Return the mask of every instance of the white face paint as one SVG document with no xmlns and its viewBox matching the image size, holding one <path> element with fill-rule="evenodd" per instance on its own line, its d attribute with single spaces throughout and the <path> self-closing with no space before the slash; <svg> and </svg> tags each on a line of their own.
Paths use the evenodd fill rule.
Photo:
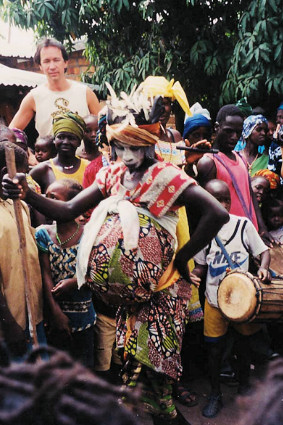
<svg viewBox="0 0 283 425">
<path fill-rule="evenodd" d="M 129 169 L 131 171 L 133 171 L 139 168 L 142 164 L 145 158 L 145 148 L 143 147 L 130 146 L 117 141 L 115 141 L 115 150 L 117 155 Z"/>
</svg>

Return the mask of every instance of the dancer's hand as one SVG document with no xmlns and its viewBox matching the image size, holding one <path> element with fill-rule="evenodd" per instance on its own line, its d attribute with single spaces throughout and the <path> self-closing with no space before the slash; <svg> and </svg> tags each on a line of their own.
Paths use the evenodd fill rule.
<svg viewBox="0 0 283 425">
<path fill-rule="evenodd" d="M 191 280 L 188 265 L 188 260 L 184 254 L 182 250 L 180 250 L 176 255 L 174 262 L 174 265 L 177 269 L 182 277 L 186 279 L 187 281 L 191 283 Z"/>
<path fill-rule="evenodd" d="M 24 173 L 17 173 L 13 179 L 12 179 L 7 175 L 9 174 L 5 174 L 2 181 L 2 188 L 3 194 L 5 198 L 16 199 L 25 199 L 27 191 L 29 190 L 25 175 Z"/>
</svg>

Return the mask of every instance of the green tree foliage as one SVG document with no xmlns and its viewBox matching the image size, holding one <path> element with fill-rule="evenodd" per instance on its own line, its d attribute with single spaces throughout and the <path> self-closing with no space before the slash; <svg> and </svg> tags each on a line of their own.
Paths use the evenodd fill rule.
<svg viewBox="0 0 283 425">
<path fill-rule="evenodd" d="M 282 12 L 279 6 L 279 0 L 192 0 L 55 0 L 5 0 L 5 13 L 16 24 L 22 27 L 35 29 L 40 36 L 52 35 L 61 41 L 66 40 L 71 44 L 75 37 L 88 36 L 86 55 L 97 68 L 91 82 L 99 85 L 100 94 L 106 95 L 105 81 L 109 81 L 118 92 L 123 89 L 128 92 L 134 84 L 139 83 L 148 75 L 161 75 L 179 80 L 187 92 L 190 103 L 201 101 L 214 112 L 219 108 L 219 102 L 232 102 L 244 95 L 262 97 L 269 93 L 280 92 L 280 63 L 282 69 L 282 54 L 280 40 L 282 46 Z"/>
<path fill-rule="evenodd" d="M 282 5 L 281 0 L 259 0 L 255 1 L 251 1 L 248 8 L 241 16 L 239 23 L 238 39 L 232 56 L 230 68 L 228 72 L 226 81 L 223 83 L 222 100 L 227 101 L 244 95 L 248 97 L 253 97 L 255 100 L 260 101 L 269 95 L 270 98 L 277 99 L 283 92 L 283 76 L 282 72 L 283 64 L 283 22 Z"/>
</svg>

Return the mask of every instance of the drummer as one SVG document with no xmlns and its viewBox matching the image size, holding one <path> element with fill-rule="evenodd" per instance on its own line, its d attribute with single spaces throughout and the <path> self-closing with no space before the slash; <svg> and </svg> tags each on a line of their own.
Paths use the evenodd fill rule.
<svg viewBox="0 0 283 425">
<path fill-rule="evenodd" d="M 230 214 L 230 220 L 223 226 L 215 239 L 194 257 L 196 266 L 192 272 L 191 280 L 198 286 L 202 278 L 206 278 L 206 296 L 204 314 L 204 334 L 208 349 L 211 392 L 208 403 L 202 411 L 203 416 L 211 418 L 216 416 L 222 407 L 222 398 L 219 378 L 222 358 L 225 347 L 225 336 L 230 322 L 222 315 L 217 302 L 217 292 L 219 284 L 225 276 L 227 272 L 236 268 L 247 273 L 249 266 L 249 253 L 254 257 L 260 257 L 260 266 L 257 273 L 258 277 L 263 281 L 269 280 L 269 274 L 268 270 L 270 261 L 269 249 L 263 242 L 254 226 L 249 219 Z M 242 323 L 234 325 L 237 335 L 235 347 L 237 352 L 239 379 L 238 394 L 244 394 L 249 388 L 250 350 L 249 346 L 250 337 L 260 331 L 261 325 L 250 323 Z M 212 195 L 229 211 L 231 203 L 229 187 L 224 181 L 214 179 L 207 182 L 205 189 Z"/>
</svg>

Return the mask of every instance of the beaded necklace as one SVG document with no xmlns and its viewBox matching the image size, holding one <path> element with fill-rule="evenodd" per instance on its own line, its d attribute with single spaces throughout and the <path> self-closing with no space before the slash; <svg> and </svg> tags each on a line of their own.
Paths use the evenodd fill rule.
<svg viewBox="0 0 283 425">
<path fill-rule="evenodd" d="M 80 226 L 77 222 L 77 228 L 73 234 L 68 238 L 64 241 L 61 241 L 61 240 L 59 236 L 57 230 L 57 226 L 56 229 L 56 238 L 60 246 L 61 246 L 65 244 L 70 241 L 70 240 L 76 236 L 79 231 L 80 227 Z"/>
</svg>

